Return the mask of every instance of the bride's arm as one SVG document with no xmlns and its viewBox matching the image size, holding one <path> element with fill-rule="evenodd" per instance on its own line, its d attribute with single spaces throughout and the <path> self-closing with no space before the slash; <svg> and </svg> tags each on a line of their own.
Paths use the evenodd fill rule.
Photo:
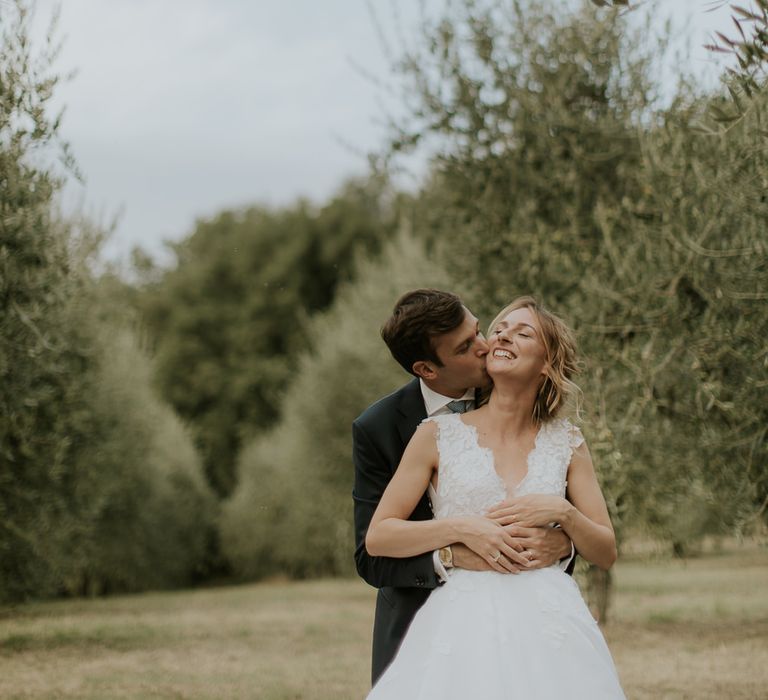
<svg viewBox="0 0 768 700">
<path fill-rule="evenodd" d="M 459 540 L 454 519 L 416 521 L 407 520 L 427 488 L 438 461 L 436 438 L 437 427 L 433 421 L 420 426 L 407 446 L 400 463 L 385 491 L 373 516 L 365 539 L 366 549 L 371 556 L 407 557 L 438 549 Z"/>
<path fill-rule="evenodd" d="M 563 529 L 571 539 L 578 554 L 590 562 L 606 570 L 612 566 L 617 557 L 616 539 L 605 501 L 596 477 L 591 456 L 586 443 L 582 442 L 573 452 L 568 472 L 567 504 L 564 515 L 559 521 Z"/>
<path fill-rule="evenodd" d="M 513 561 L 527 566 L 528 561 L 512 548 L 512 538 L 502 527 L 481 516 L 474 516 L 414 521 L 408 520 L 416 505 L 426 490 L 438 462 L 436 439 L 437 427 L 433 421 L 419 427 L 406 448 L 399 466 L 386 489 L 373 516 L 365 538 L 366 549 L 371 556 L 408 557 L 435 550 L 457 542 L 462 542 L 480 555 L 497 571 L 507 571 L 513 568 Z M 497 562 L 499 552 L 505 555 Z"/>
</svg>

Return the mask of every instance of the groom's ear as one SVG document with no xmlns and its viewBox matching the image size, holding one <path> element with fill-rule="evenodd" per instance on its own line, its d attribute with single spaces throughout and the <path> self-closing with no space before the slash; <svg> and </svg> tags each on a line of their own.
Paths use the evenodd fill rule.
<svg viewBox="0 0 768 700">
<path fill-rule="evenodd" d="M 430 380 L 437 377 L 437 372 L 428 361 L 417 361 L 412 366 L 413 373 L 417 376 L 423 379 Z"/>
</svg>

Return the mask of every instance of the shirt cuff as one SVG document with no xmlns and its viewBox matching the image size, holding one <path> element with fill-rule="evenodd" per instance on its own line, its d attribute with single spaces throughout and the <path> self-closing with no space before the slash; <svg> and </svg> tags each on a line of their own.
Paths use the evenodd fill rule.
<svg viewBox="0 0 768 700">
<path fill-rule="evenodd" d="M 570 555 L 564 558 L 559 561 L 558 565 L 563 571 L 567 571 L 568 567 L 569 567 L 571 562 L 575 556 L 575 548 L 571 540 L 571 551 Z"/>
<path fill-rule="evenodd" d="M 444 566 L 440 560 L 439 555 L 439 550 L 435 550 L 433 553 L 433 564 L 434 570 L 437 576 L 439 583 L 445 583 L 448 579 L 448 575 L 447 571 Z"/>
</svg>

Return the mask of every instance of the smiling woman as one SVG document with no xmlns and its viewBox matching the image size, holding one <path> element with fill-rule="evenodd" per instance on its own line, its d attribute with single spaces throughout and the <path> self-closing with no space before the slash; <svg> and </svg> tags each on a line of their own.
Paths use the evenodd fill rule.
<svg viewBox="0 0 768 700">
<path fill-rule="evenodd" d="M 499 312 L 489 327 L 489 338 L 516 331 L 524 346 L 532 346 L 534 340 L 539 339 L 544 349 L 546 360 L 546 371 L 534 407 L 534 420 L 540 422 L 545 415 L 554 415 L 563 405 L 567 397 L 572 397 L 576 402 L 576 410 L 578 414 L 578 402 L 581 392 L 578 386 L 571 379 L 579 370 L 576 351 L 576 342 L 572 331 L 558 316 L 543 308 L 535 298 L 530 296 L 524 296 L 515 300 Z M 510 328 L 510 324 L 516 324 L 519 328 Z"/>
</svg>

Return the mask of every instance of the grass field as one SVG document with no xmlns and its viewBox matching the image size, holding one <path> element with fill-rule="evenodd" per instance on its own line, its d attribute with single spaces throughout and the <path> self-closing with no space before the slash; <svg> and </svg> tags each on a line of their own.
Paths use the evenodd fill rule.
<svg viewBox="0 0 768 700">
<path fill-rule="evenodd" d="M 257 698 L 267 700 L 339 700 L 364 697 L 367 688 L 374 591 L 359 581 L 325 581 L 298 583 L 275 583 L 167 593 L 157 593 L 92 600 L 58 601 L 0 609 L 0 697 L 9 699 L 36 698 L 120 699 L 167 698 Z M 768 550 L 753 547 L 685 561 L 624 561 L 615 567 L 617 588 L 612 617 L 605 631 L 629 699 L 768 698 Z"/>
</svg>

